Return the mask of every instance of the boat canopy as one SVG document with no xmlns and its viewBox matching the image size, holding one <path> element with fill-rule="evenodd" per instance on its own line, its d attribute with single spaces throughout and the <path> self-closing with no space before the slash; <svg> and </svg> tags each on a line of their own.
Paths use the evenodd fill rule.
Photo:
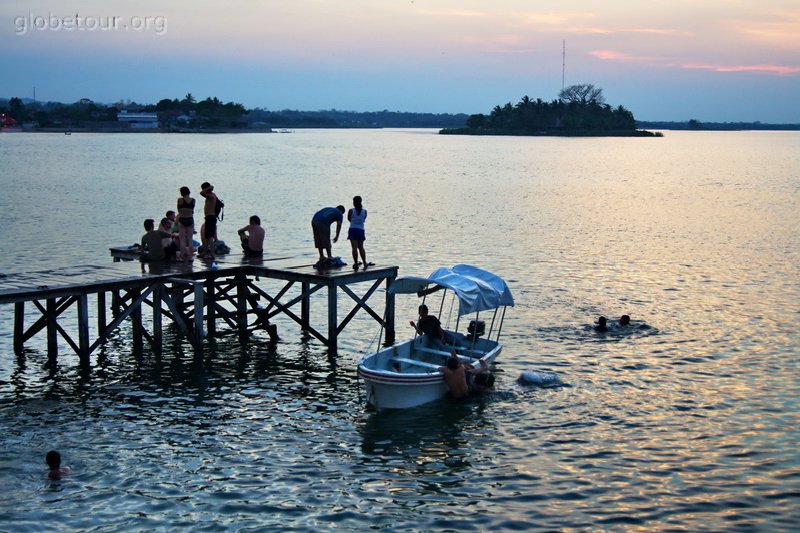
<svg viewBox="0 0 800 533">
<path fill-rule="evenodd" d="M 427 278 L 410 276 L 398 278 L 394 281 L 389 289 L 390 293 L 401 294 L 416 293 L 420 295 L 431 285 L 437 286 L 452 290 L 460 302 L 458 316 L 470 313 L 494 309 L 503 306 L 514 306 L 513 297 L 505 281 L 497 275 L 474 266 L 459 263 L 451 268 L 441 268 L 435 271 Z"/>
</svg>

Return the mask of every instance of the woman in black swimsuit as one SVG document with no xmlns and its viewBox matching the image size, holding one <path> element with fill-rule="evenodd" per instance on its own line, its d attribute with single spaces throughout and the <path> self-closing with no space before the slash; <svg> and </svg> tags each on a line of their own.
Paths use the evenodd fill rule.
<svg viewBox="0 0 800 533">
<path fill-rule="evenodd" d="M 188 187 L 184 186 L 180 188 L 181 197 L 177 201 L 179 229 L 180 251 L 179 258 L 185 260 L 191 259 L 194 252 L 192 241 L 194 232 L 194 227 L 193 210 L 195 206 L 195 199 L 190 197 L 190 191 Z"/>
</svg>

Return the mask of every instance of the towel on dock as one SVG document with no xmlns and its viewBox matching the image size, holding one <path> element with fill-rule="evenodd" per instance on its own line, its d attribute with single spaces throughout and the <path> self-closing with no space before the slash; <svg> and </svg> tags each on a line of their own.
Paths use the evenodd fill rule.
<svg viewBox="0 0 800 533">
<path fill-rule="evenodd" d="M 314 264 L 314 268 L 319 269 L 335 268 L 339 268 L 347 265 L 339 256 L 335 257 L 323 259 Z"/>
</svg>

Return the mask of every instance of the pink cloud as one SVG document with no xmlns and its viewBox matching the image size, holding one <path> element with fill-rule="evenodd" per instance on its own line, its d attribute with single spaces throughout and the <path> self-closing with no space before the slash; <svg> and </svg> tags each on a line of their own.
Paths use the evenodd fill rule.
<svg viewBox="0 0 800 533">
<path fill-rule="evenodd" d="M 598 50 L 594 51 L 590 51 L 589 55 L 596 57 L 599 59 L 610 61 L 630 63 L 646 63 L 663 61 L 658 58 L 643 56 L 637 56 L 621 52 L 610 50 Z"/>
<path fill-rule="evenodd" d="M 760 73 L 778 75 L 791 75 L 800 73 L 800 66 L 774 65 L 728 65 L 686 62 L 682 63 L 666 58 L 646 56 L 638 56 L 611 50 L 595 50 L 588 54 L 602 60 L 623 63 L 636 63 L 671 68 L 679 68 L 695 70 L 705 70 L 713 72 L 739 72 Z"/>
<path fill-rule="evenodd" d="M 706 64 L 689 63 L 680 65 L 681 68 L 690 69 L 707 70 L 715 72 L 744 72 L 765 73 L 779 75 L 788 75 L 800 73 L 800 67 L 773 65 L 724 65 Z"/>
</svg>

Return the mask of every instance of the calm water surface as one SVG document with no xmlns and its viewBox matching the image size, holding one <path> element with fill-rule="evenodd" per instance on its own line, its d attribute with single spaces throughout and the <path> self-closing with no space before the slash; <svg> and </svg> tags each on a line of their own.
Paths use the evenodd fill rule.
<svg viewBox="0 0 800 533">
<path fill-rule="evenodd" d="M 0 211 L 4 216 L 0 273 L 26 272 L 68 265 L 109 264 L 108 247 L 138 242 L 142 220 L 173 208 L 179 186 L 211 181 L 227 205 L 219 236 L 230 243 L 249 215 L 260 214 L 268 234 L 268 255 L 294 257 L 300 265 L 314 260 L 308 220 L 316 209 L 362 195 L 367 209 L 367 253 L 375 263 L 400 265 L 402 275 L 425 275 L 440 266 L 466 261 L 498 272 L 508 280 L 518 302 L 504 325 L 506 347 L 499 360 L 497 393 L 464 404 L 442 401 L 409 411 L 376 413 L 363 406 L 355 365 L 377 334 L 373 320 L 360 315 L 347 327 L 334 365 L 318 342 L 302 337 L 292 322 L 277 320 L 283 340 L 273 347 L 258 333 L 245 344 L 229 338 L 212 341 L 201 361 L 171 329 L 163 355 L 132 353 L 128 325 L 93 356 L 91 371 L 81 372 L 65 344 L 56 369 L 47 369 L 43 339 L 33 339 L 22 356 L 13 354 L 13 306 L 0 306 L 0 530 L 366 530 L 737 530 L 790 531 L 800 527 L 800 455 L 798 451 L 798 352 L 800 348 L 800 134 L 776 132 L 668 132 L 663 139 L 470 138 L 437 136 L 431 131 L 371 131 L 307 131 L 269 135 L 0 134 Z M 595 334 L 589 325 L 601 314 L 615 318 L 626 312 L 640 328 L 628 335 Z M 59 483 L 43 482 L 43 455 L 57 447 L 75 473 Z M 518 385 L 515 377 L 527 370 L 558 373 L 565 386 L 549 388 Z M 418 302 L 398 301 L 399 338 L 412 331 L 402 327 Z M 343 241 L 333 250 L 350 263 L 349 246 Z"/>
</svg>

